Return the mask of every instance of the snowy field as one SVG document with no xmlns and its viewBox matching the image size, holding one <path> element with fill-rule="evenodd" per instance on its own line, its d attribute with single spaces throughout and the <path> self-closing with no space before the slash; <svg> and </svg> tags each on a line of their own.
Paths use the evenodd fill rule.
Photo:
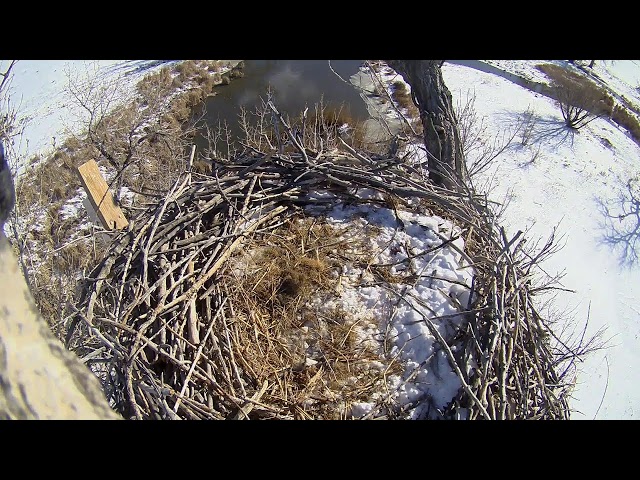
<svg viewBox="0 0 640 480">
<path fill-rule="evenodd" d="M 572 136 L 566 137 L 564 130 L 556 130 L 562 121 L 560 110 L 549 98 L 533 93 L 498 76 L 459 66 L 445 64 L 443 71 L 444 80 L 455 100 L 466 98 L 468 91 L 475 95 L 475 109 L 484 120 L 488 139 L 514 128 L 519 115 L 531 108 L 538 120 L 534 128 L 532 145 L 517 144 L 495 160 L 482 179 L 492 187 L 490 198 L 508 204 L 503 222 L 512 236 L 518 230 L 527 230 L 530 238 L 547 238 L 557 226 L 556 236 L 563 236 L 564 249 L 546 262 L 545 268 L 551 275 L 564 271 L 563 286 L 576 292 L 559 294 L 554 303 L 555 310 L 569 312 L 575 319 L 575 328 L 580 328 L 589 320 L 587 336 L 605 326 L 610 348 L 593 354 L 582 364 L 572 406 L 574 419 L 633 419 L 640 415 L 640 390 L 633 379 L 640 360 L 640 268 L 632 250 L 624 254 L 625 242 L 611 243 L 606 240 L 614 232 L 623 232 L 636 226 L 640 219 L 637 214 L 622 221 L 615 218 L 634 203 L 626 183 L 640 174 L 640 149 L 621 128 L 604 118 L 595 120 Z M 636 90 L 622 79 L 637 83 L 640 70 L 636 63 L 616 62 L 600 74 L 603 78 L 615 76 L 617 68 L 623 71 L 615 85 L 625 85 L 624 95 L 629 97 Z M 535 78 L 536 70 L 529 66 L 518 66 Z M 636 199 L 639 184 L 635 183 Z"/>
<path fill-rule="evenodd" d="M 78 106 L 73 102 L 66 89 L 70 81 L 79 84 L 89 84 L 100 80 L 109 81 L 118 80 L 118 93 L 124 97 L 132 92 L 136 82 L 144 75 L 163 64 L 157 61 L 103 60 L 76 60 L 72 61 L 50 60 L 20 60 L 12 68 L 13 77 L 9 85 L 8 93 L 11 99 L 11 105 L 18 113 L 18 125 L 23 131 L 23 135 L 17 139 L 14 148 L 17 154 L 26 159 L 36 154 L 45 155 L 64 140 L 66 132 L 77 132 L 79 126 L 74 119 L 81 117 Z M 4 73 L 10 64 L 10 60 L 0 60 L 0 72 Z"/>
<path fill-rule="evenodd" d="M 559 128 L 562 121 L 559 109 L 550 99 L 531 92 L 503 78 L 463 66 L 444 64 L 444 79 L 455 100 L 475 95 L 475 111 L 484 122 L 486 142 L 515 127 L 521 115 L 529 108 L 536 120 L 530 145 L 517 144 L 502 154 L 478 180 L 490 187 L 490 196 L 494 201 L 508 202 L 504 222 L 511 236 L 518 230 L 525 230 L 529 239 L 547 238 L 555 227 L 565 247 L 543 266 L 549 273 L 566 272 L 561 283 L 575 293 L 559 293 L 553 305 L 554 310 L 570 312 L 576 322 L 570 327 L 580 331 L 589 318 L 587 336 L 605 327 L 610 347 L 593 355 L 582 364 L 572 405 L 574 419 L 632 419 L 640 416 L 640 390 L 633 381 L 635 368 L 640 365 L 640 268 L 633 251 L 611 240 L 613 235 L 634 227 L 640 220 L 637 216 L 620 219 L 619 215 L 639 197 L 638 183 L 627 183 L 640 174 L 640 149 L 621 129 L 607 119 L 595 120 L 571 137 Z M 38 152 L 44 153 L 62 139 L 66 129 L 74 128 L 74 113 L 64 92 L 68 74 L 91 74 L 105 78 L 121 77 L 125 87 L 155 66 L 154 62 L 114 61 L 21 61 L 16 64 L 10 92 L 14 106 L 18 109 L 24 129 L 23 141 L 13 149 L 24 159 Z M 636 98 L 640 68 L 636 62 L 598 62 L 595 71 L 622 95 L 631 100 Z M 542 81 L 530 61 L 492 62 L 496 66 Z M 0 71 L 4 71 L 9 61 L 0 61 Z"/>
</svg>

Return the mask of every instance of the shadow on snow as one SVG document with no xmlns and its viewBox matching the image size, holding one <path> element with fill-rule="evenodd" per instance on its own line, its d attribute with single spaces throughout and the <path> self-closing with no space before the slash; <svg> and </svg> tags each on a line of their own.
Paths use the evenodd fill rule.
<svg viewBox="0 0 640 480">
<path fill-rule="evenodd" d="M 534 146 L 546 142 L 550 148 L 556 148 L 568 141 L 572 147 L 577 130 L 568 127 L 565 122 L 561 118 L 549 115 L 545 116 L 537 114 L 530 110 L 523 112 L 506 111 L 498 115 L 500 116 L 501 127 L 507 130 L 517 132 L 516 137 L 518 143 L 523 146 Z"/>
<path fill-rule="evenodd" d="M 617 199 L 608 199 L 597 197 L 595 200 L 602 216 L 600 227 L 602 232 L 600 243 L 609 246 L 617 254 L 620 266 L 631 268 L 638 265 L 639 260 L 638 249 L 640 245 L 639 239 L 640 235 L 640 180 L 636 178 L 628 181 L 626 187 L 626 191 L 620 192 Z"/>
</svg>

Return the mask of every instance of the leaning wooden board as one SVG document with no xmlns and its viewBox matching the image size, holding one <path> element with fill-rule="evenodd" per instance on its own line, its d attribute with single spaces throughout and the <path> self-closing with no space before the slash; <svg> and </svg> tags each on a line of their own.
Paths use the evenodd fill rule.
<svg viewBox="0 0 640 480">
<path fill-rule="evenodd" d="M 104 228 L 108 230 L 117 229 L 122 229 L 128 226 L 128 222 L 121 209 L 115 202 L 106 182 L 102 176 L 95 160 L 90 160 L 81 165 L 77 170 L 84 188 L 93 207 Z"/>
</svg>

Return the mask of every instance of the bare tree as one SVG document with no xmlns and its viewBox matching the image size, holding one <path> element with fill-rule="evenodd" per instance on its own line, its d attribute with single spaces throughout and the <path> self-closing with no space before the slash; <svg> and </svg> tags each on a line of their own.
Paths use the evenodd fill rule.
<svg viewBox="0 0 640 480">
<path fill-rule="evenodd" d="M 0 225 L 4 226 L 5 221 L 7 220 L 15 202 L 15 193 L 13 177 L 11 170 L 5 159 L 4 144 L 13 129 L 15 118 L 15 113 L 8 109 L 7 113 L 0 113 Z M 4 92 L 10 78 L 11 70 L 16 62 L 14 59 L 10 64 L 4 73 L 0 73 L 1 80 L 0 83 L 0 99 L 5 98 Z"/>
<path fill-rule="evenodd" d="M 0 113 L 0 140 L 8 138 L 10 136 L 15 124 L 15 111 L 8 107 L 7 105 L 6 112 Z M 8 101 L 8 96 L 2 95 L 2 91 L 6 91 L 6 88 L 10 81 L 11 77 L 11 71 L 16 62 L 14 59 L 4 72 L 0 72 L 0 99 Z M 3 107 L 2 110 L 6 110 Z"/>
<path fill-rule="evenodd" d="M 428 156 L 429 175 L 435 184 L 451 189 L 457 189 L 459 184 L 466 176 L 466 170 L 463 151 L 458 128 L 457 120 L 452 103 L 452 96 L 445 84 L 441 73 L 442 60 L 390 60 L 386 63 L 404 77 L 411 87 L 413 100 L 418 108 L 423 128 L 424 141 Z"/>
<path fill-rule="evenodd" d="M 513 145 L 517 136 L 522 135 L 522 145 L 525 145 L 525 139 L 531 136 L 534 120 L 532 111 L 521 116 L 516 123 L 509 128 L 503 129 L 491 137 L 487 132 L 487 127 L 484 123 L 484 118 L 479 117 L 475 108 L 476 93 L 467 92 L 466 98 L 459 97 L 454 106 L 454 110 L 458 123 L 459 138 L 466 163 L 466 181 L 470 185 L 475 176 L 485 171 L 493 162 L 497 158 Z"/>
<path fill-rule="evenodd" d="M 16 137 L 22 138 L 22 133 L 24 125 L 24 119 L 18 119 L 18 108 L 11 102 L 11 97 L 8 93 L 13 75 L 12 70 L 17 61 L 13 59 L 4 72 L 0 72 L 0 156 L 4 158 L 4 166 L 0 170 L 0 182 L 2 190 L 0 194 L 0 210 L 3 210 L 6 217 L 1 217 L 0 222 L 6 222 L 2 229 L 1 234 L 6 230 L 19 254 L 19 258 L 25 279 L 29 284 L 30 280 L 28 273 L 24 241 L 24 235 L 21 235 L 18 227 L 20 210 L 15 193 L 14 185 L 17 181 L 17 174 L 21 160 L 14 147 Z"/>
</svg>

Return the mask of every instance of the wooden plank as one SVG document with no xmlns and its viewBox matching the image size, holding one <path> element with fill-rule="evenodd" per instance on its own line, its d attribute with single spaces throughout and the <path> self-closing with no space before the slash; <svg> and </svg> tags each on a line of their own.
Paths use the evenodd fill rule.
<svg viewBox="0 0 640 480">
<path fill-rule="evenodd" d="M 78 173 L 84 188 L 93 207 L 103 227 L 108 230 L 117 229 L 122 229 L 128 226 L 128 222 L 119 206 L 116 204 L 107 184 L 101 174 L 95 160 L 89 160 L 77 168 Z"/>
</svg>

